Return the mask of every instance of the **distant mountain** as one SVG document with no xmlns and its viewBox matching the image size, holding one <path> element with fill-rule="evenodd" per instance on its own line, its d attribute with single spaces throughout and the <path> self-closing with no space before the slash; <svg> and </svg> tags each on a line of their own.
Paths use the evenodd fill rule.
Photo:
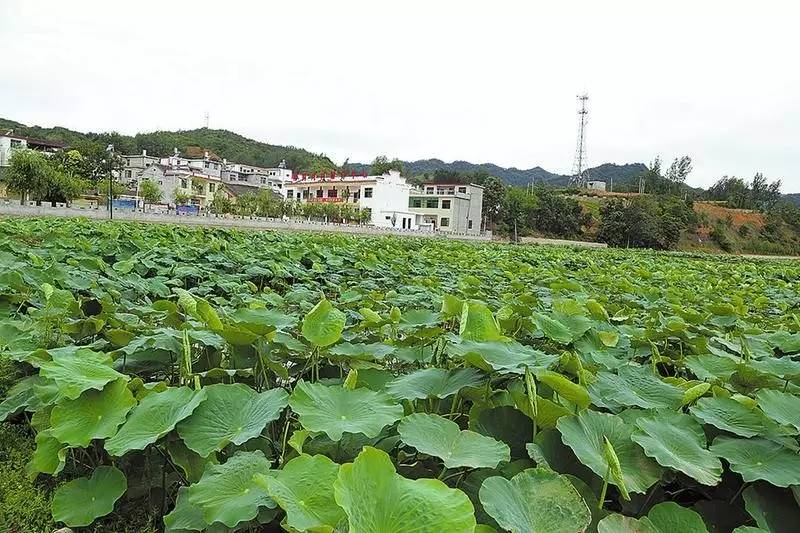
<svg viewBox="0 0 800 533">
<path fill-rule="evenodd" d="M 79 149 L 87 143 L 100 144 L 104 149 L 107 144 L 114 144 L 116 151 L 120 153 L 131 154 L 147 150 L 148 154 L 162 157 L 171 154 L 176 147 L 181 153 L 189 149 L 205 149 L 231 161 L 262 167 L 275 167 L 285 158 L 288 167 L 296 171 L 313 172 L 324 172 L 336 168 L 334 164 L 328 157 L 296 147 L 273 145 L 253 140 L 229 131 L 203 128 L 183 131 L 161 131 L 130 136 L 113 133 L 83 133 L 61 127 L 45 128 L 37 126 L 29 126 L 13 121 L 0 118 L 0 135 L 12 129 L 17 135 L 49 140 L 61 141 Z"/>
<path fill-rule="evenodd" d="M 451 163 L 447 163 L 438 159 L 422 160 L 403 162 L 404 168 L 409 175 L 418 176 L 432 173 L 437 170 L 444 170 L 465 173 L 485 172 L 493 176 L 499 177 L 506 183 L 511 185 L 524 186 L 530 183 L 562 187 L 568 184 L 570 176 L 550 172 L 538 166 L 530 169 L 506 168 L 490 163 L 476 164 L 464 161 L 455 161 Z M 631 183 L 639 174 L 648 168 L 642 163 L 625 164 L 621 165 L 607 163 L 587 170 L 590 179 L 609 182 L 613 179 L 615 184 L 620 185 Z M 358 172 L 370 170 L 370 164 L 352 164 L 351 166 Z"/>
<path fill-rule="evenodd" d="M 787 194 L 783 195 L 783 198 L 788 201 L 799 207 L 800 207 L 800 193 L 789 193 L 791 194 Z"/>
</svg>

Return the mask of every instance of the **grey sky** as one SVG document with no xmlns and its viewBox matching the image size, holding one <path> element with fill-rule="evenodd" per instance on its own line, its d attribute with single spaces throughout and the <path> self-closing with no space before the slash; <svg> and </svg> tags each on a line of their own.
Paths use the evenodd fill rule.
<svg viewBox="0 0 800 533">
<path fill-rule="evenodd" d="M 433 157 L 529 168 L 537 165 L 562 174 L 571 171 L 576 131 L 576 93 L 590 93 L 589 163 L 649 161 L 659 154 L 666 160 L 688 153 L 696 164 L 689 183 L 707 186 L 724 174 L 750 178 L 757 171 L 784 182 L 784 192 L 800 192 L 800 9 L 794 2 L 638 1 L 379 1 L 126 1 L 0 0 L 0 33 L 4 51 L 0 66 L 0 116 L 26 123 L 93 131 L 116 130 L 124 133 L 202 127 L 204 112 L 210 112 L 211 127 L 228 129 L 269 143 L 294 145 L 327 154 L 335 160 L 368 161 L 379 153 L 408 160 Z"/>
</svg>

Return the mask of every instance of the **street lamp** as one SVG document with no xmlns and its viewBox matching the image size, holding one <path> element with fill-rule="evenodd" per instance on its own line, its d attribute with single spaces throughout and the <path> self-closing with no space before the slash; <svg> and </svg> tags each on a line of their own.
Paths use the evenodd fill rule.
<svg viewBox="0 0 800 533">
<path fill-rule="evenodd" d="M 108 179 L 108 183 L 109 189 L 108 193 L 109 209 L 109 218 L 113 221 L 113 174 L 112 170 L 114 154 L 114 144 L 109 144 L 106 149 L 106 152 L 109 152 Z"/>
</svg>

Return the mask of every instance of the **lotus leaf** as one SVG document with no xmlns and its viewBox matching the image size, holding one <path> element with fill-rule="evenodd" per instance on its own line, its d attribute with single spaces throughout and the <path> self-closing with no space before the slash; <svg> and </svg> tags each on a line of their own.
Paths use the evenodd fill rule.
<svg viewBox="0 0 800 533">
<path fill-rule="evenodd" d="M 473 506 L 466 494 L 459 490 L 450 488 L 440 481 L 431 479 L 409 480 L 397 474 L 390 458 L 385 452 L 366 446 L 354 461 L 341 466 L 334 487 L 335 501 L 345 512 L 349 521 L 350 531 L 369 533 L 387 532 L 398 533 L 412 533 L 424 531 L 472 532 L 476 525 Z"/>
<path fill-rule="evenodd" d="M 571 448 L 580 461 L 600 477 L 604 478 L 609 468 L 604 452 L 604 436 L 611 443 L 619 460 L 624 480 L 628 490 L 632 492 L 644 492 L 660 479 L 662 470 L 660 466 L 644 454 L 641 448 L 632 442 L 631 437 L 633 428 L 625 423 L 619 416 L 586 410 L 575 417 L 563 417 L 558 420 L 557 427 L 564 443 Z"/>
<path fill-rule="evenodd" d="M 105 441 L 105 448 L 108 453 L 114 456 L 121 456 L 130 451 L 144 449 L 147 445 L 156 441 L 174 429 L 176 424 L 190 415 L 205 398 L 205 391 L 194 391 L 186 387 L 172 387 L 164 391 L 147 395 L 132 411 L 127 420 L 113 437 Z"/>
<path fill-rule="evenodd" d="M 672 411 L 660 411 L 637 418 L 635 423 L 637 428 L 632 435 L 631 439 L 642 447 L 646 455 L 655 459 L 660 465 L 680 471 L 706 485 L 715 485 L 719 483 L 722 475 L 722 464 L 707 448 L 706 437 L 702 427 L 692 416 Z"/>
<path fill-rule="evenodd" d="M 317 383 L 309 383 L 301 380 L 295 387 L 289 401 L 290 408 L 299 415 L 302 426 L 309 431 L 325 433 L 332 441 L 339 441 L 344 433 L 361 433 L 368 437 L 376 437 L 385 426 L 393 423 L 403 416 L 403 408 L 384 393 L 372 391 L 365 388 L 349 390 L 336 386 L 328 386 Z"/>
<path fill-rule="evenodd" d="M 478 371 L 470 368 L 462 369 L 446 370 L 438 368 L 428 368 L 402 375 L 386 385 L 386 392 L 396 398 L 412 400 L 416 399 L 439 398 L 444 398 L 458 392 L 465 387 L 480 387 L 486 378 Z"/>
<path fill-rule="evenodd" d="M 335 308 L 329 300 L 323 298 L 304 318 L 302 324 L 302 336 L 316 346 L 323 347 L 333 344 L 339 340 L 345 325 L 346 319 L 345 314 Z"/>
<path fill-rule="evenodd" d="M 215 384 L 204 388 L 206 398 L 191 415 L 180 422 L 177 427 L 178 433 L 188 447 L 202 457 L 206 457 L 232 443 L 238 445 L 258 436 L 269 422 L 276 420 L 287 405 L 288 395 L 283 389 L 273 389 L 258 393 L 246 385 L 238 384 Z"/>
<path fill-rule="evenodd" d="M 116 501 L 124 494 L 127 488 L 127 481 L 125 475 L 115 467 L 101 466 L 96 468 L 89 478 L 79 478 L 66 483 L 58 488 L 54 494 L 52 503 L 53 519 L 58 522 L 62 522 L 71 527 L 87 526 L 93 522 L 96 518 L 104 516 L 112 512 Z"/>
<path fill-rule="evenodd" d="M 414 447 L 421 452 L 442 459 L 446 468 L 466 467 L 475 468 L 495 468 L 501 461 L 510 461 L 510 450 L 507 444 L 469 430 L 460 430 L 458 424 L 438 415 L 419 413 L 415 413 L 402 419 L 398 426 L 398 431 L 403 442 Z"/>
<path fill-rule="evenodd" d="M 228 527 L 233 527 L 242 522 L 254 519 L 258 515 L 259 507 L 273 508 L 277 505 L 270 498 L 266 492 L 254 479 L 256 474 L 267 475 L 270 469 L 270 463 L 261 451 L 246 452 L 240 451 L 231 457 L 223 464 L 209 466 L 199 482 L 189 486 L 187 494 L 190 503 L 200 509 L 205 523 L 209 525 L 219 522 Z"/>
<path fill-rule="evenodd" d="M 286 522 L 288 526 L 298 531 L 334 529 L 347 519 L 342 508 L 338 506 L 334 498 L 333 485 L 338 476 L 339 466 L 324 455 L 309 456 L 304 454 L 291 460 L 280 470 L 269 476 L 257 475 L 256 482 L 266 488 L 270 496 L 287 514 Z"/>
<path fill-rule="evenodd" d="M 564 533 L 581 531 L 588 527 L 591 521 L 591 513 L 582 497 L 566 477 L 542 468 L 524 470 L 517 474 L 510 480 L 497 476 L 486 479 L 481 486 L 479 496 L 484 509 L 504 529 L 514 533 Z"/>
<path fill-rule="evenodd" d="M 56 438 L 62 443 L 75 447 L 87 447 L 91 440 L 111 437 L 116 433 L 119 426 L 125 422 L 128 412 L 136 405 L 136 401 L 128 387 L 125 380 L 119 379 L 107 384 L 101 391 L 89 390 L 83 392 L 79 398 L 72 400 L 67 400 L 54 406 L 50 418 L 52 436 Z"/>
</svg>

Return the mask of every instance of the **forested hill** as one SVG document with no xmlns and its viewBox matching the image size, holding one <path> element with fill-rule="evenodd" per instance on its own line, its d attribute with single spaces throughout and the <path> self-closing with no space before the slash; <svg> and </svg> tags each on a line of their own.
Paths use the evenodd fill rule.
<svg viewBox="0 0 800 533">
<path fill-rule="evenodd" d="M 12 130 L 19 135 L 42 139 L 61 141 L 79 149 L 87 144 L 101 144 L 104 149 L 107 144 L 113 144 L 118 152 L 127 154 L 136 153 L 146 150 L 150 155 L 165 156 L 173 152 L 174 147 L 184 152 L 188 147 L 199 147 L 209 150 L 230 161 L 264 167 L 273 167 L 278 165 L 282 159 L 286 159 L 288 167 L 298 171 L 319 172 L 332 170 L 335 166 L 328 157 L 295 147 L 274 145 L 256 141 L 229 131 L 203 128 L 183 131 L 160 131 L 129 136 L 116 133 L 82 133 L 61 127 L 47 128 L 36 126 L 29 126 L 13 121 L 0 118 L 0 134 Z"/>
<path fill-rule="evenodd" d="M 420 176 L 426 174 L 432 174 L 437 170 L 443 170 L 465 174 L 473 174 L 477 172 L 485 172 L 490 175 L 500 177 L 506 184 L 524 186 L 530 183 L 562 187 L 567 185 L 570 176 L 550 172 L 540 167 L 536 167 L 528 169 L 519 169 L 514 167 L 506 168 L 490 163 L 476 164 L 464 161 L 455 161 L 451 163 L 447 163 L 438 159 L 427 159 L 414 161 L 403 162 L 404 169 L 407 174 L 414 176 Z M 589 178 L 608 182 L 613 178 L 615 184 L 626 184 L 631 182 L 648 167 L 641 163 L 625 164 L 621 165 L 607 163 L 588 170 Z M 371 169 L 369 164 L 352 164 L 351 166 L 358 172 Z"/>
</svg>

